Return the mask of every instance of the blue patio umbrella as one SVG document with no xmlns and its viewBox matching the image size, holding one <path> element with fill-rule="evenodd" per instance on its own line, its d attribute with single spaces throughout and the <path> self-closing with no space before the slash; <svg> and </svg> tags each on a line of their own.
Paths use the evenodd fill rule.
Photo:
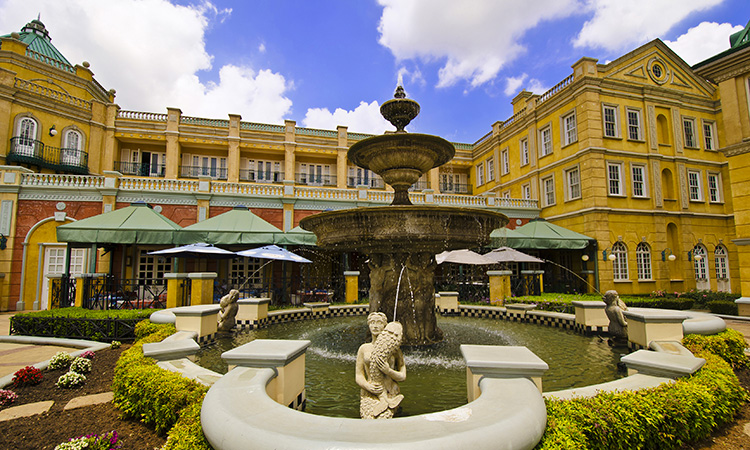
<svg viewBox="0 0 750 450">
<path fill-rule="evenodd" d="M 312 263 L 312 261 L 280 247 L 275 245 L 269 245 L 261 247 L 237 252 L 235 253 L 240 256 L 274 260 L 289 261 L 303 263 Z"/>
</svg>

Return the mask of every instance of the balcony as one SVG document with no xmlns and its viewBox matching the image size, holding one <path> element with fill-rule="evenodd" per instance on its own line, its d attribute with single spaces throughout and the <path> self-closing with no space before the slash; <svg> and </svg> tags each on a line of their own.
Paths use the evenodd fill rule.
<svg viewBox="0 0 750 450">
<path fill-rule="evenodd" d="M 424 181 L 418 181 L 412 185 L 409 189 L 410 192 L 420 192 L 428 188 L 428 183 Z"/>
<path fill-rule="evenodd" d="M 440 183 L 440 193 L 448 193 L 459 194 L 472 195 L 472 189 L 471 185 L 467 184 L 463 184 L 453 183 L 448 184 Z"/>
<path fill-rule="evenodd" d="M 78 174 L 88 174 L 88 153 L 82 150 L 65 148 L 59 148 L 46 145 L 37 140 L 20 137 L 13 137 L 10 141 L 10 147 L 6 159 L 6 163 L 14 163 L 27 164 L 62 172 L 66 172 Z"/>
<path fill-rule="evenodd" d="M 242 181 L 247 181 L 257 183 L 275 183 L 279 184 L 283 183 L 284 175 L 282 172 L 258 171 L 249 169 L 241 169 L 239 172 L 239 179 Z"/>
<path fill-rule="evenodd" d="M 132 175 L 148 177 L 165 177 L 165 164 L 136 163 L 124 161 L 116 161 L 115 164 L 114 169 L 119 172 L 126 175 Z"/>
<path fill-rule="evenodd" d="M 347 186 L 353 188 L 360 186 L 366 186 L 371 189 L 385 189 L 385 184 L 382 178 L 370 178 L 360 179 L 362 178 L 349 177 L 347 182 Z"/>
<path fill-rule="evenodd" d="M 312 186 L 336 186 L 336 176 L 319 174 L 297 173 L 295 176 L 295 182 L 298 184 Z"/>
<path fill-rule="evenodd" d="M 225 168 L 212 167 L 192 166 L 181 166 L 180 176 L 184 178 L 197 178 L 200 176 L 208 176 L 214 179 L 223 180 L 227 180 L 227 169 Z"/>
</svg>

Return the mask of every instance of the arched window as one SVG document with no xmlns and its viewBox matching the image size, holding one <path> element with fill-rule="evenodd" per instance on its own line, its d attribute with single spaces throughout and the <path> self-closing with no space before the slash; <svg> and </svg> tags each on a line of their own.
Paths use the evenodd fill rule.
<svg viewBox="0 0 750 450">
<path fill-rule="evenodd" d="M 703 245 L 699 244 L 692 249 L 695 278 L 698 281 L 704 282 L 708 280 L 708 270 L 707 253 L 706 249 Z"/>
<path fill-rule="evenodd" d="M 62 165 L 79 165 L 81 158 L 81 133 L 75 130 L 69 130 L 65 132 L 64 139 L 64 144 L 60 154 L 60 161 Z"/>
<path fill-rule="evenodd" d="M 17 154 L 27 156 L 33 156 L 36 145 L 37 127 L 37 122 L 33 118 L 27 117 L 22 117 L 18 123 L 14 152 Z"/>
<path fill-rule="evenodd" d="M 615 257 L 613 264 L 613 280 L 628 280 L 628 274 L 627 248 L 624 243 L 618 242 L 612 245 L 612 253 Z"/>
<path fill-rule="evenodd" d="M 638 276 L 639 280 L 652 280 L 651 250 L 649 245 L 644 242 L 642 242 L 637 245 L 636 252 L 636 257 Z"/>
<path fill-rule="evenodd" d="M 728 253 L 726 248 L 722 245 L 718 245 L 715 249 L 714 255 L 715 261 L 715 268 L 716 276 L 717 280 L 725 280 L 729 278 L 728 259 Z"/>
</svg>

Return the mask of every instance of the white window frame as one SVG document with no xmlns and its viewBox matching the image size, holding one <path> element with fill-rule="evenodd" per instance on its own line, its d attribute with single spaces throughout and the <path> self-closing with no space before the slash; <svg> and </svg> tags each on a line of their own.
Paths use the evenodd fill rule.
<svg viewBox="0 0 750 450">
<path fill-rule="evenodd" d="M 606 162 L 607 172 L 608 194 L 610 196 L 625 196 L 625 192 L 623 178 L 623 164 L 619 162 Z M 616 169 L 616 176 L 613 170 Z"/>
<path fill-rule="evenodd" d="M 716 127 L 714 121 L 703 120 L 702 125 L 703 145 L 705 150 L 712 151 L 717 151 L 716 136 Z"/>
<path fill-rule="evenodd" d="M 696 281 L 708 281 L 708 266 L 707 253 L 706 249 L 703 245 L 699 244 L 693 248 L 692 252 L 693 266 L 694 270 L 694 274 Z M 696 256 L 700 256 L 700 259 L 696 258 Z"/>
<path fill-rule="evenodd" d="M 684 148 L 698 148 L 696 122 L 694 118 L 690 117 L 682 117 L 682 123 L 684 143 Z"/>
<path fill-rule="evenodd" d="M 501 198 L 506 199 L 511 199 L 511 191 L 509 190 L 505 190 L 507 191 L 503 191 L 501 195 Z"/>
<path fill-rule="evenodd" d="M 530 162 L 529 146 L 528 137 L 520 140 L 519 144 L 520 158 L 520 166 L 527 166 Z"/>
<path fill-rule="evenodd" d="M 495 170 L 494 157 L 490 157 L 485 161 L 487 178 L 487 182 L 494 181 L 495 181 Z"/>
<path fill-rule="evenodd" d="M 631 186 L 632 196 L 635 198 L 649 198 L 647 172 L 648 174 L 645 164 L 631 164 Z M 638 192 L 639 188 L 641 192 Z"/>
<path fill-rule="evenodd" d="M 16 132 L 14 137 L 18 138 L 16 141 L 14 148 L 14 153 L 25 156 L 33 156 L 37 147 L 37 139 L 39 132 L 39 123 L 35 118 L 28 116 L 24 116 L 19 118 Z"/>
<path fill-rule="evenodd" d="M 481 163 L 476 166 L 476 186 L 480 186 L 484 184 L 484 165 L 485 164 Z"/>
<path fill-rule="evenodd" d="M 688 193 L 689 193 L 688 197 L 691 202 L 704 202 L 703 183 L 701 173 L 699 170 L 687 169 Z"/>
<path fill-rule="evenodd" d="M 547 126 L 539 130 L 539 144 L 540 157 L 543 157 L 552 154 L 553 150 L 552 133 L 552 129 L 551 125 L 547 125 Z"/>
<path fill-rule="evenodd" d="M 729 269 L 728 252 L 725 246 L 721 245 L 717 245 L 714 252 L 715 268 L 715 274 L 717 280 L 729 280 Z"/>
<path fill-rule="evenodd" d="M 82 133 L 75 129 L 69 129 L 64 131 L 63 141 L 63 145 L 60 151 L 60 163 L 64 165 L 72 165 L 76 166 L 80 164 L 82 140 Z"/>
<path fill-rule="evenodd" d="M 613 261 L 613 279 L 616 281 L 624 281 L 629 280 L 628 269 L 627 247 L 623 242 L 619 241 L 612 245 L 612 254 L 616 257 Z"/>
<path fill-rule="evenodd" d="M 501 152 L 501 175 L 505 175 L 509 174 L 510 170 L 509 153 L 509 149 L 507 148 Z"/>
<path fill-rule="evenodd" d="M 550 206 L 556 205 L 555 186 L 554 174 L 540 179 L 541 189 L 543 202 L 545 207 Z"/>
<path fill-rule="evenodd" d="M 571 111 L 571 112 L 561 116 L 561 141 L 564 147 L 571 144 L 577 142 L 577 119 L 576 115 L 575 110 Z"/>
<path fill-rule="evenodd" d="M 708 199 L 710 203 L 723 203 L 722 188 L 722 183 L 721 174 L 717 172 L 708 172 L 707 177 L 708 186 L 707 184 Z"/>
<path fill-rule="evenodd" d="M 603 104 L 602 108 L 603 136 L 609 138 L 620 138 L 619 115 L 619 107 L 615 105 Z M 610 121 L 607 120 L 607 112 L 608 110 L 612 111 L 612 120 Z M 608 124 L 611 124 L 612 130 L 612 134 L 608 134 L 607 127 Z"/>
<path fill-rule="evenodd" d="M 636 248 L 636 260 L 638 281 L 644 281 L 653 280 L 651 248 L 646 242 L 640 242 Z"/>
<path fill-rule="evenodd" d="M 525 199 L 530 200 L 531 198 L 531 185 L 528 183 L 521 186 L 522 194 L 522 198 Z"/>
<path fill-rule="evenodd" d="M 567 201 L 581 199 L 581 182 L 580 171 L 579 166 L 576 166 L 565 170 L 566 198 Z"/>
<path fill-rule="evenodd" d="M 641 110 L 634 108 L 626 108 L 627 128 L 628 132 L 627 134 L 628 140 L 643 141 L 643 135 L 641 115 Z M 636 123 L 634 125 L 630 119 L 635 118 Z"/>
</svg>

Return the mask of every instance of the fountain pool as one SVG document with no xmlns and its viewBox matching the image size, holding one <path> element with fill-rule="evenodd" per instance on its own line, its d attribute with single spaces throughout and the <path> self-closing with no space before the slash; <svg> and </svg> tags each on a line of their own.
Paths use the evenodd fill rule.
<svg viewBox="0 0 750 450">
<path fill-rule="evenodd" d="M 625 375 L 617 372 L 617 363 L 621 355 L 597 337 L 584 336 L 573 331 L 493 319 L 446 317 L 439 316 L 438 323 L 444 333 L 444 341 L 429 347 L 403 349 L 407 366 L 407 380 L 401 384 L 401 391 L 405 395 L 400 416 L 410 416 L 451 409 L 467 403 L 466 392 L 466 365 L 459 351 L 459 344 L 502 345 L 524 345 L 550 365 L 543 378 L 543 385 L 545 392 L 585 386 L 613 380 Z M 354 364 L 358 347 L 367 340 L 368 332 L 365 316 L 322 319 L 279 324 L 265 328 L 241 332 L 222 339 L 199 353 L 197 363 L 218 373 L 226 373 L 228 367 L 220 357 L 222 352 L 256 339 L 304 339 L 312 342 L 306 353 L 306 374 L 307 412 L 325 416 L 359 418 L 359 388 L 354 381 Z"/>
</svg>

